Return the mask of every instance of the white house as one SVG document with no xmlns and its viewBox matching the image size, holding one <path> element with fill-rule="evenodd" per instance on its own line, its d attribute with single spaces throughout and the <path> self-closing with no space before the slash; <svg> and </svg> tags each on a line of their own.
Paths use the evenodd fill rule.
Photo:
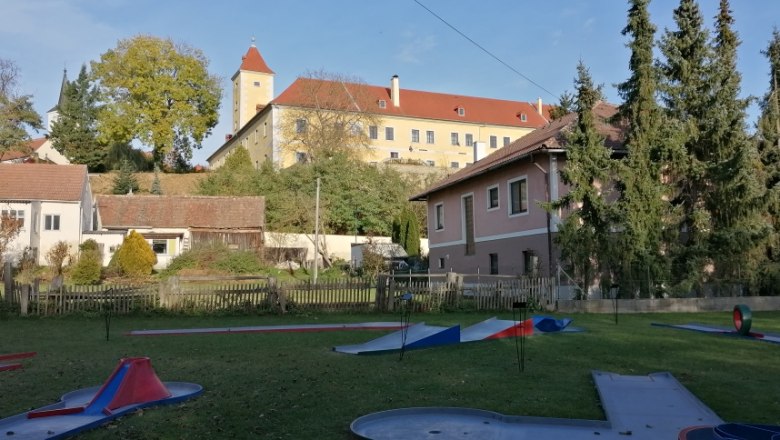
<svg viewBox="0 0 780 440">
<path fill-rule="evenodd" d="M 92 195 L 87 176 L 87 167 L 83 165 L 61 165 L 29 163 L 0 164 L 0 215 L 7 218 L 15 219 L 22 224 L 21 232 L 9 245 L 4 257 L 16 262 L 26 248 L 30 248 L 36 257 L 38 264 L 46 264 L 46 255 L 56 242 L 63 241 L 69 244 L 74 252 L 82 241 L 84 233 L 92 229 L 93 210 Z"/>
</svg>

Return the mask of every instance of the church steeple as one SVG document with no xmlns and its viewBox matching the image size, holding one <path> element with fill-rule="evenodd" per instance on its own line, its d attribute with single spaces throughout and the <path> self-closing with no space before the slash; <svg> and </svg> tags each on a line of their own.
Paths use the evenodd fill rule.
<svg viewBox="0 0 780 440">
<path fill-rule="evenodd" d="M 64 68 L 61 86 L 57 104 L 50 109 L 47 113 L 47 127 L 49 131 L 51 131 L 53 123 L 57 121 L 59 114 L 60 107 L 64 104 L 65 96 L 65 90 L 68 84 L 67 74 L 67 70 L 68 69 Z"/>
<path fill-rule="evenodd" d="M 234 134 L 256 114 L 271 102 L 273 98 L 274 88 L 273 82 L 275 74 L 268 66 L 257 48 L 253 37 L 249 48 L 243 57 L 239 70 L 232 76 L 233 88 L 233 123 L 232 130 Z"/>
</svg>

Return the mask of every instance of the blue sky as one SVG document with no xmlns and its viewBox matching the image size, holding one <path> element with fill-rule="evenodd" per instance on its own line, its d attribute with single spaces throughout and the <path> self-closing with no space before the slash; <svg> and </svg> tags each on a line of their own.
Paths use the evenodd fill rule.
<svg viewBox="0 0 780 440">
<path fill-rule="evenodd" d="M 563 91 L 571 90 L 576 64 L 581 58 L 590 68 L 594 81 L 603 84 L 608 101 L 620 103 L 613 84 L 626 80 L 629 52 L 620 33 L 626 22 L 627 1 L 619 0 L 494 0 L 480 1 L 448 0 L 419 0 L 427 7 L 542 88 L 515 73 L 479 49 L 412 0 L 379 1 L 353 0 L 214 1 L 210 0 L 3 0 L 0 15 L 0 57 L 14 61 L 22 71 L 19 92 L 32 95 L 36 108 L 42 115 L 57 102 L 63 66 L 73 80 L 82 64 L 99 58 L 100 54 L 116 46 L 117 40 L 144 34 L 167 37 L 202 50 L 210 61 L 209 70 L 223 79 L 223 99 L 219 123 L 194 156 L 194 163 L 202 163 L 221 143 L 230 127 L 229 78 L 234 74 L 253 36 L 268 65 L 276 72 L 275 91 L 277 95 L 299 75 L 318 70 L 355 76 L 370 84 L 388 85 L 392 75 L 399 75 L 402 88 L 513 100 L 555 102 Z M 780 0 L 731 0 L 740 39 L 739 64 L 744 95 L 762 96 L 769 85 L 768 65 L 760 50 L 764 50 L 780 17 Z M 650 14 L 658 29 L 657 39 L 665 28 L 673 29 L 672 12 L 678 0 L 652 0 Z M 712 28 L 718 0 L 699 0 L 708 28 Z M 752 127 L 758 110 L 753 105 L 747 123 Z"/>
</svg>

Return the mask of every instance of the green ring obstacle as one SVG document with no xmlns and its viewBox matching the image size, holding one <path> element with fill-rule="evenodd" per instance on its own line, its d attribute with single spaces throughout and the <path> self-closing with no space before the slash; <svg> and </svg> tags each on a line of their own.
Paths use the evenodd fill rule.
<svg viewBox="0 0 780 440">
<path fill-rule="evenodd" d="M 741 335 L 746 336 L 750 334 L 750 329 L 752 322 L 752 314 L 750 309 L 747 305 L 739 304 L 734 307 L 733 312 L 733 318 L 735 327 L 737 332 Z"/>
</svg>

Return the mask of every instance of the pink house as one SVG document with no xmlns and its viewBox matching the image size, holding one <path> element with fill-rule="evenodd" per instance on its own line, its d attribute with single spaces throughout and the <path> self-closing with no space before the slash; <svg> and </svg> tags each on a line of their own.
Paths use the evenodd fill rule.
<svg viewBox="0 0 780 440">
<path fill-rule="evenodd" d="M 554 273 L 560 254 L 555 245 L 555 235 L 564 212 L 547 213 L 540 203 L 559 199 L 567 190 L 558 173 L 566 164 L 566 137 L 578 118 L 572 113 L 530 133 L 502 149 L 445 178 L 409 200 L 427 202 L 428 214 L 429 262 L 432 273 L 449 272 L 513 275 L 546 275 Z M 617 151 L 622 149 L 622 132 L 619 126 L 609 121 L 618 109 L 614 105 L 599 102 L 593 110 L 599 131 L 605 138 L 605 146 Z"/>
</svg>

